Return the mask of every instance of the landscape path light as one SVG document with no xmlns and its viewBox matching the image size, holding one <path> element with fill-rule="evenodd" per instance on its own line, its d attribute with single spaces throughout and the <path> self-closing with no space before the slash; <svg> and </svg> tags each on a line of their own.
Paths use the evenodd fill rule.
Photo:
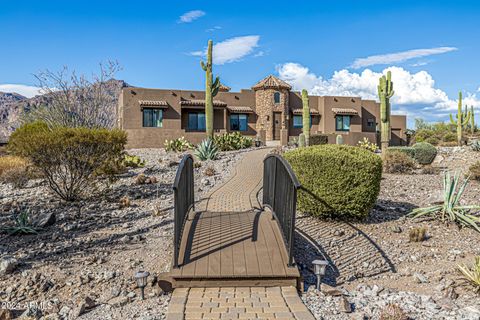
<svg viewBox="0 0 480 320">
<path fill-rule="evenodd" d="M 316 275 L 317 281 L 317 290 L 320 290 L 321 278 L 325 275 L 326 271 L 326 267 L 329 265 L 328 261 L 324 260 L 313 260 L 312 263 L 314 267 L 314 274 Z"/>
<path fill-rule="evenodd" d="M 147 279 L 150 274 L 148 273 L 150 272 L 143 271 L 139 271 L 135 274 L 136 284 L 137 282 L 137 287 L 140 288 L 141 292 L 141 297 L 143 301 L 144 299 L 144 290 L 147 284 Z"/>
</svg>

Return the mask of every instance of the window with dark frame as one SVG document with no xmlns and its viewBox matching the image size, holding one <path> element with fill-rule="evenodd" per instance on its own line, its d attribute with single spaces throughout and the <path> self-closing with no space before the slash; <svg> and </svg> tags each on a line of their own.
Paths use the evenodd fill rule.
<svg viewBox="0 0 480 320">
<path fill-rule="evenodd" d="M 206 129 L 205 114 L 204 112 L 192 112 L 188 113 L 188 130 L 195 131 L 205 131 Z"/>
<path fill-rule="evenodd" d="M 247 131 L 248 129 L 248 115 L 246 114 L 231 114 L 230 117 L 230 130 L 235 131 Z"/>
<path fill-rule="evenodd" d="M 367 120 L 367 127 L 374 128 L 375 126 L 375 119 L 370 118 L 368 119 Z"/>
<path fill-rule="evenodd" d="M 280 91 L 279 93 L 278 91 L 274 93 L 274 102 L 275 104 L 279 104 L 281 99 L 280 100 L 281 96 L 280 98 Z"/>
<path fill-rule="evenodd" d="M 142 112 L 143 114 L 143 127 L 152 127 L 161 128 L 163 125 L 163 110 L 161 109 L 149 108 L 143 108 Z"/>
<path fill-rule="evenodd" d="M 293 115 L 293 128 L 302 128 L 303 126 L 303 116 L 301 115 Z M 310 117 L 310 127 L 312 127 L 313 119 L 312 114 Z"/>
<path fill-rule="evenodd" d="M 350 124 L 351 116 L 349 115 L 337 115 L 336 118 L 336 131 L 350 131 Z"/>
</svg>

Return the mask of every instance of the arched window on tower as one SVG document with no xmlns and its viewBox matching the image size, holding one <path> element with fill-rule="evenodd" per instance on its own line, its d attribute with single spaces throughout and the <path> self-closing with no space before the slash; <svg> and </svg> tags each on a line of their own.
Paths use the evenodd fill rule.
<svg viewBox="0 0 480 320">
<path fill-rule="evenodd" d="M 279 104 L 280 102 L 280 91 L 279 93 L 278 91 L 274 93 L 274 102 L 275 104 Z"/>
</svg>

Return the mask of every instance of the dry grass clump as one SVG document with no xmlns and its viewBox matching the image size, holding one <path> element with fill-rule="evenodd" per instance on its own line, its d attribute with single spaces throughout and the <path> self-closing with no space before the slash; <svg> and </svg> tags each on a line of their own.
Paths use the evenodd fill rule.
<svg viewBox="0 0 480 320">
<path fill-rule="evenodd" d="M 130 207 L 131 203 L 129 197 L 127 196 L 125 196 L 120 199 L 119 204 L 120 209 L 121 209 L 125 208 Z"/>
<path fill-rule="evenodd" d="M 206 168 L 205 167 L 204 174 L 207 176 L 214 176 L 216 173 L 215 169 L 213 168 L 215 167 L 210 166 Z"/>
<path fill-rule="evenodd" d="M 388 303 L 382 310 L 379 317 L 379 320 L 408 320 L 408 317 L 400 306 L 396 305 L 398 304 Z"/>
<path fill-rule="evenodd" d="M 386 173 L 411 173 L 416 165 L 414 160 L 404 152 L 398 151 L 388 150 L 385 155 L 383 161 L 383 168 Z"/>
<path fill-rule="evenodd" d="M 15 156 L 7 156 L 9 155 L 0 157 L 0 182 L 5 183 L 11 183 L 15 187 L 20 188 L 26 185 L 29 179 L 28 171 L 30 166 L 29 161 L 23 158 Z"/>
</svg>

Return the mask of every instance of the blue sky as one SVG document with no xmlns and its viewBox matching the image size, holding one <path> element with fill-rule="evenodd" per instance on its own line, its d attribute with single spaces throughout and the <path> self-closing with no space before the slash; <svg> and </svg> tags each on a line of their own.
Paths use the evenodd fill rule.
<svg viewBox="0 0 480 320">
<path fill-rule="evenodd" d="M 214 72 L 220 75 L 223 82 L 236 90 L 249 87 L 268 74 L 275 74 L 292 83 L 296 89 L 306 88 L 313 94 L 348 94 L 374 98 L 377 77 L 388 68 L 392 69 L 397 94 L 394 100 L 394 110 L 398 113 L 407 113 L 410 119 L 418 115 L 432 121 L 446 119 L 449 112 L 455 108 L 458 91 L 462 90 L 468 104 L 480 109 L 479 23 L 480 5 L 477 1 L 266 1 L 217 2 L 206 1 L 2 1 L 0 8 L 0 28 L 3 36 L 0 54 L 0 91 L 25 90 L 21 85 L 36 86 L 36 81 L 32 74 L 45 69 L 58 70 L 65 65 L 87 74 L 96 71 L 99 62 L 111 59 L 118 60 L 124 69 L 116 76 L 132 85 L 157 88 L 203 89 L 203 72 L 198 63 L 210 37 L 217 45 Z"/>
</svg>

